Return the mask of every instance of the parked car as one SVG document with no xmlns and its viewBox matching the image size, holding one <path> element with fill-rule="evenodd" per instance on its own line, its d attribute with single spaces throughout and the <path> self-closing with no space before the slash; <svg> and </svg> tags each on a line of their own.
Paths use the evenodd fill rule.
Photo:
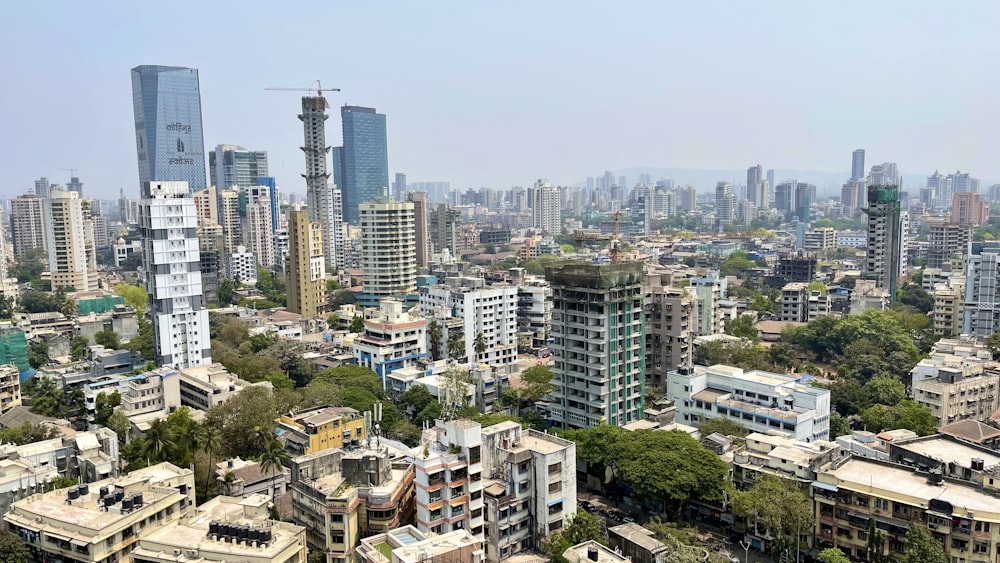
<svg viewBox="0 0 1000 563">
<path fill-rule="evenodd" d="M 597 512 L 597 508 L 594 504 L 589 501 L 584 500 L 579 502 L 579 506 L 584 510 L 590 513 L 594 513 Z"/>
</svg>

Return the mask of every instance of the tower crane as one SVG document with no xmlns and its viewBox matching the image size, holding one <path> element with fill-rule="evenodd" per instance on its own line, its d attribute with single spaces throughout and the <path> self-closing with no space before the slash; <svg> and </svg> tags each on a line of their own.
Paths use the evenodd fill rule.
<svg viewBox="0 0 1000 563">
<path fill-rule="evenodd" d="M 612 231 L 610 235 L 600 234 L 595 234 L 578 231 L 574 231 L 574 239 L 579 242 L 590 241 L 610 241 L 609 256 L 612 263 L 616 264 L 620 262 L 621 258 L 621 243 L 619 235 L 619 227 L 621 212 L 617 211 L 613 214 Z"/>
<path fill-rule="evenodd" d="M 316 80 L 316 87 L 269 87 L 264 89 L 268 91 L 295 91 L 316 92 L 318 97 L 322 97 L 324 91 L 331 92 L 340 92 L 341 88 L 330 88 L 324 89 L 321 84 L 321 80 Z"/>
</svg>

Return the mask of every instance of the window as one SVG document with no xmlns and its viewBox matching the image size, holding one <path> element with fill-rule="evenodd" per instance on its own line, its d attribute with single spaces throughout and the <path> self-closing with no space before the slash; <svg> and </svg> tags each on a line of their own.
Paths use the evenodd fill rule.
<svg viewBox="0 0 1000 563">
<path fill-rule="evenodd" d="M 561 481 L 559 482 L 550 483 L 548 487 L 548 491 L 550 494 L 555 493 L 557 493 L 561 491 Z"/>
<path fill-rule="evenodd" d="M 562 466 L 561 462 L 557 462 L 559 463 L 550 464 L 548 467 L 548 473 L 550 474 L 557 473 L 561 472 L 562 468 Z"/>
</svg>

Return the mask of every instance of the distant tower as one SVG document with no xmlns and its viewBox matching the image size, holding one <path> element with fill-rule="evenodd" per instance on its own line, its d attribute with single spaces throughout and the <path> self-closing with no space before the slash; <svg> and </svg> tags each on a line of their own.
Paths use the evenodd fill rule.
<svg viewBox="0 0 1000 563">
<path fill-rule="evenodd" d="M 153 65 L 144 65 L 133 68 L 131 72 L 140 187 L 151 181 L 185 181 L 192 192 L 207 188 L 198 69 Z"/>
<path fill-rule="evenodd" d="M 548 235 L 555 235 L 561 233 L 561 194 L 559 189 L 551 186 L 548 180 L 540 179 L 535 184 L 533 192 L 534 201 L 532 205 L 533 216 L 533 226 Z"/>
<path fill-rule="evenodd" d="M 209 153 L 209 166 L 212 183 L 219 189 L 225 189 L 237 186 L 244 188 L 257 184 L 257 178 L 268 176 L 268 160 L 266 151 L 252 151 L 241 146 L 221 144 L 216 146 L 213 152 Z"/>
<path fill-rule="evenodd" d="M 758 164 L 747 169 L 746 191 L 746 199 L 752 202 L 759 207 L 766 207 L 761 205 L 761 189 L 764 181 L 762 165 Z M 766 199 L 766 195 L 763 197 Z"/>
<path fill-rule="evenodd" d="M 303 175 L 307 184 L 307 198 L 309 221 L 321 223 L 323 230 L 323 244 L 327 263 L 337 270 L 342 269 L 344 265 L 343 230 L 343 218 L 342 209 L 338 209 L 342 204 L 341 193 L 337 186 L 328 184 L 330 175 L 327 170 L 326 155 L 330 148 L 326 145 L 325 130 L 325 123 L 328 118 L 326 110 L 329 106 L 324 96 L 302 97 L 302 112 L 299 116 L 304 128 L 304 145 L 302 149 L 305 155 L 306 171 Z"/>
<path fill-rule="evenodd" d="M 419 267 L 427 267 L 429 263 L 429 238 L 428 221 L 429 217 L 428 210 L 428 196 L 427 192 L 409 192 L 408 199 L 414 206 L 414 219 L 416 254 L 416 260 Z"/>
<path fill-rule="evenodd" d="M 41 198 L 48 198 L 50 194 L 51 189 L 51 185 L 46 177 L 42 177 L 34 182 L 34 194 Z"/>
<path fill-rule="evenodd" d="M 340 167 L 338 186 L 343 194 L 343 216 L 345 223 L 358 224 L 360 218 L 359 205 L 381 195 L 381 188 L 389 188 L 387 149 L 386 116 L 377 112 L 375 108 L 355 106 L 343 106 L 341 110 L 343 133 L 343 147 L 334 154 L 334 168 Z M 341 159 L 337 163 L 338 152 Z"/>
<path fill-rule="evenodd" d="M 197 221 L 195 204 L 186 182 L 146 182 L 142 188 L 140 208 L 140 234 L 142 242 L 143 267 L 146 274 L 146 289 L 150 299 L 156 366 L 172 366 L 178 369 L 211 364 L 209 314 L 204 302 L 200 265 L 199 240 L 196 235 Z"/>
<path fill-rule="evenodd" d="M 867 207 L 864 211 L 868 216 L 868 231 L 867 256 L 863 275 L 865 279 L 875 280 L 879 288 L 889 292 L 890 298 L 894 301 L 898 277 L 901 267 L 901 259 L 904 252 L 901 209 L 896 186 L 870 185 L 867 189 Z"/>
<path fill-rule="evenodd" d="M 865 177 L 865 149 L 855 149 L 852 154 L 852 171 L 850 180 L 853 182 L 861 179 Z"/>
<path fill-rule="evenodd" d="M 25 194 L 10 200 L 11 211 L 10 216 L 10 230 L 15 258 L 19 258 L 27 251 L 33 249 L 40 249 L 45 250 L 46 246 L 45 224 L 43 220 L 43 197 L 33 194 Z"/>
<path fill-rule="evenodd" d="M 78 179 L 80 178 L 73 176 L 69 181 L 66 186 L 66 191 L 72 191 L 78 193 L 81 198 L 83 198 L 83 183 Z"/>
</svg>

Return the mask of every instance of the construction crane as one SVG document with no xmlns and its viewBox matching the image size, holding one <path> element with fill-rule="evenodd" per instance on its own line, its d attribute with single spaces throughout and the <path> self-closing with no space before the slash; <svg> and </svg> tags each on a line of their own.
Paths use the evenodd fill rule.
<svg viewBox="0 0 1000 563">
<path fill-rule="evenodd" d="M 610 241 L 609 255 L 611 262 L 615 264 L 619 263 L 621 259 L 621 244 L 619 236 L 619 227 L 621 212 L 617 211 L 613 214 L 612 231 L 610 235 L 604 234 L 589 233 L 581 231 L 574 231 L 574 239 L 579 242 L 606 241 Z"/>
<path fill-rule="evenodd" d="M 321 80 L 316 80 L 316 88 L 308 87 L 269 87 L 264 89 L 268 91 L 297 91 L 316 92 L 318 97 L 322 97 L 324 91 L 331 92 L 340 92 L 341 88 L 330 88 L 324 89 L 321 84 Z"/>
<path fill-rule="evenodd" d="M 71 177 L 75 177 L 76 175 L 76 171 L 79 169 L 73 168 L 60 168 L 60 170 L 69 171 L 70 171 L 71 175 Z"/>
</svg>

